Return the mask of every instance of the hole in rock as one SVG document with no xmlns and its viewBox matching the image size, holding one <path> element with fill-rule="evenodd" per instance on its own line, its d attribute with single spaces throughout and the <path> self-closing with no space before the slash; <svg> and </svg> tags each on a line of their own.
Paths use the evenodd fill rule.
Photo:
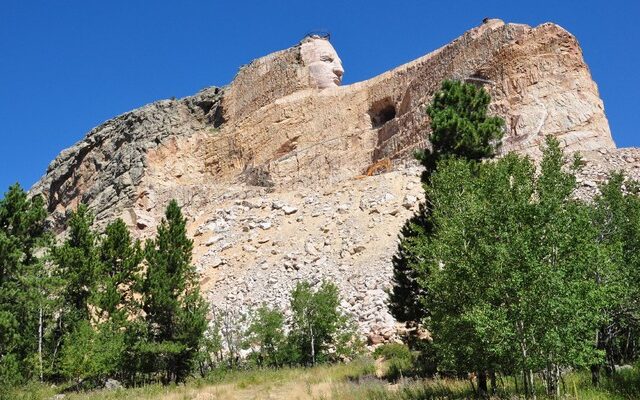
<svg viewBox="0 0 640 400">
<path fill-rule="evenodd" d="M 387 98 L 373 104 L 369 110 L 369 114 L 373 128 L 378 128 L 396 117 L 396 108 L 391 99 Z"/>
</svg>

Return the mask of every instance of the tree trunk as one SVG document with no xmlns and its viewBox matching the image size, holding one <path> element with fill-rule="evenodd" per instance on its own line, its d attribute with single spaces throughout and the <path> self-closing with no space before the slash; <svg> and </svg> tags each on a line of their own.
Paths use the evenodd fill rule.
<svg viewBox="0 0 640 400">
<path fill-rule="evenodd" d="M 310 329 L 311 345 L 311 352 L 312 360 L 312 364 L 314 367 L 316 363 L 315 358 L 315 342 L 313 332 L 313 328 L 310 324 L 309 329 Z"/>
<path fill-rule="evenodd" d="M 533 397 L 531 398 L 535 399 L 535 389 L 533 383 L 533 371 L 525 368 L 526 364 L 527 366 L 528 354 L 527 344 L 524 333 L 524 325 L 522 321 L 516 321 L 516 331 L 519 336 L 519 342 L 522 358 L 523 368 L 523 386 L 526 398 Z"/>
<path fill-rule="evenodd" d="M 525 394 L 525 398 L 529 398 L 536 399 L 534 384 L 533 371 L 529 369 L 530 370 L 524 370 L 523 373 L 523 386 Z"/>
<path fill-rule="evenodd" d="M 591 378 L 593 386 L 598 387 L 600 383 L 600 364 L 594 364 L 590 366 L 591 374 Z M 595 333 L 595 346 L 597 349 L 601 349 L 602 340 L 602 336 L 598 328 Z"/>
<path fill-rule="evenodd" d="M 491 369 L 489 371 L 489 375 L 491 387 L 491 395 L 495 395 L 497 391 L 497 383 L 495 370 Z"/>
<path fill-rule="evenodd" d="M 534 383 L 534 377 L 533 370 L 529 369 L 527 372 L 527 378 L 529 382 L 528 383 L 529 385 L 531 398 L 534 400 L 536 399 L 536 393 Z"/>
<path fill-rule="evenodd" d="M 39 370 L 40 382 L 43 382 L 43 358 L 42 353 L 43 331 L 43 311 L 41 306 L 39 309 L 39 316 L 38 339 L 38 346 L 39 366 Z"/>
<path fill-rule="evenodd" d="M 477 393 L 479 397 L 484 398 L 488 397 L 487 375 L 485 370 L 480 370 L 477 372 L 478 386 L 478 391 Z"/>
<path fill-rule="evenodd" d="M 558 370 L 557 366 L 553 364 L 549 364 L 546 369 L 546 379 L 547 387 L 546 389 L 547 395 L 557 397 L 559 396 L 558 375 Z"/>
<path fill-rule="evenodd" d="M 598 387 L 600 382 L 600 365 L 596 364 L 592 364 L 590 368 L 591 372 L 591 379 L 593 386 Z"/>
</svg>

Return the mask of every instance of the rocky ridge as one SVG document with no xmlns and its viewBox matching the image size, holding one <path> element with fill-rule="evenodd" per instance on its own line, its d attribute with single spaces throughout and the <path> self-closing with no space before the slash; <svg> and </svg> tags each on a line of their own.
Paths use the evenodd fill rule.
<svg viewBox="0 0 640 400">
<path fill-rule="evenodd" d="M 443 79 L 458 79 L 484 86 L 492 96 L 491 111 L 505 118 L 506 128 L 503 152 L 513 151 L 539 158 L 539 146 L 548 134 L 558 137 L 568 153 L 580 151 L 587 163 L 580 177 L 581 195 L 592 196 L 609 170 L 625 170 L 633 177 L 640 177 L 640 150 L 614 148 L 603 106 L 575 38 L 559 26 L 547 23 L 534 28 L 490 19 L 445 46 L 407 64 L 364 82 L 318 90 L 310 85 L 309 70 L 300 56 L 300 45 L 260 58 L 243 67 L 231 84 L 223 88 L 210 88 L 185 99 L 160 101 L 122 115 L 94 128 L 81 142 L 61 153 L 30 192 L 45 194 L 57 228 L 68 210 L 84 201 L 95 212 L 98 226 L 122 216 L 140 238 L 151 236 L 167 202 L 174 197 L 182 205 L 195 241 L 194 258 L 205 294 L 214 306 L 241 310 L 265 302 L 286 307 L 288 292 L 300 278 L 317 282 L 329 278 L 341 288 L 344 309 L 356 316 L 362 334 L 369 334 L 374 342 L 391 339 L 396 327 L 385 306 L 391 275 L 391 262 L 399 230 L 421 200 L 420 169 L 411 159 L 413 149 L 428 146 L 429 120 L 423 111 Z M 367 176 L 366 171 L 378 166 L 379 175 Z"/>
</svg>

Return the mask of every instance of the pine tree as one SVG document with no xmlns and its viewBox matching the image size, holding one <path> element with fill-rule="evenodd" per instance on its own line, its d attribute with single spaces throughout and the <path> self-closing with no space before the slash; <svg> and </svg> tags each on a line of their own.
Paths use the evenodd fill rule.
<svg viewBox="0 0 640 400">
<path fill-rule="evenodd" d="M 471 84 L 455 81 L 447 80 L 442 83 L 441 90 L 435 94 L 432 102 L 427 109 L 427 113 L 431 121 L 431 133 L 429 140 L 432 146 L 432 150 L 425 150 L 420 158 L 428 171 L 434 171 L 438 161 L 445 157 L 454 156 L 469 160 L 477 161 L 494 156 L 496 149 L 503 134 L 504 121 L 498 117 L 491 117 L 487 115 L 490 98 L 489 94 L 481 87 Z"/>
<path fill-rule="evenodd" d="M 423 184 L 429 184 L 431 175 L 435 170 L 439 161 L 451 157 L 456 157 L 476 162 L 494 155 L 502 137 L 504 121 L 500 118 L 487 116 L 490 96 L 484 89 L 471 84 L 448 80 L 443 82 L 441 88 L 434 96 L 432 103 L 427 109 L 427 113 L 431 120 L 431 134 L 429 138 L 431 149 L 426 149 L 415 154 L 425 168 L 422 178 Z M 419 211 L 405 224 L 401 231 L 398 249 L 392 261 L 394 274 L 389 306 L 391 314 L 399 321 L 417 324 L 427 315 L 417 300 L 425 295 L 425 288 L 418 284 L 416 270 L 423 261 L 420 256 L 424 249 L 425 237 L 429 236 L 432 228 L 429 222 L 429 214 L 433 211 L 428 197 L 424 204 L 420 205 Z"/>
<path fill-rule="evenodd" d="M 97 244 L 97 236 L 92 229 L 93 216 L 86 205 L 81 204 L 70 216 L 68 224 L 68 237 L 61 246 L 54 247 L 51 253 L 53 261 L 57 267 L 57 273 L 64 285 L 62 296 L 65 308 L 63 318 L 68 329 L 72 329 L 74 324 L 80 321 L 89 321 L 91 316 L 90 309 L 90 297 L 95 290 L 97 273 L 101 268 L 100 264 L 99 251 Z"/>
<path fill-rule="evenodd" d="M 187 237 L 186 222 L 176 201 L 171 201 L 166 211 L 165 216 L 158 228 L 156 238 L 146 243 L 145 250 L 147 266 L 143 289 L 143 301 L 150 342 L 150 348 L 164 370 L 163 381 L 183 381 L 191 370 L 202 338 L 207 325 L 207 307 L 199 292 L 199 284 L 194 267 L 191 263 L 193 244 Z"/>
<path fill-rule="evenodd" d="M 50 373 L 55 380 L 63 377 L 65 373 L 60 356 L 65 347 L 73 345 L 74 335 L 78 329 L 88 324 L 94 315 L 91 300 L 95 292 L 97 272 L 101 268 L 100 264 L 96 233 L 92 230 L 93 216 L 86 205 L 80 204 L 77 209 L 70 214 L 67 226 L 68 231 L 66 240 L 60 245 L 52 247 L 50 251 L 51 259 L 54 266 L 54 275 L 57 280 L 58 288 L 56 295 L 57 304 L 56 321 L 50 336 L 49 349 L 51 356 L 50 364 L 51 368 Z"/>
<path fill-rule="evenodd" d="M 29 198 L 19 185 L 12 185 L 0 201 L 0 387 L 6 387 L 35 376 L 42 376 L 42 364 L 39 329 L 42 325 L 42 313 L 46 295 L 41 290 L 48 282 L 48 277 L 43 272 L 42 260 L 36 255 L 37 251 L 45 246 L 50 238 L 45 229 L 46 212 L 41 197 Z"/>
<path fill-rule="evenodd" d="M 100 256 L 100 268 L 97 272 L 99 285 L 95 298 L 95 304 L 102 320 L 110 320 L 120 327 L 124 327 L 127 320 L 139 314 L 135 292 L 139 291 L 141 267 L 141 263 L 144 257 L 139 240 L 133 241 L 126 225 L 123 220 L 117 219 L 106 227 L 104 238 L 100 242 L 99 250 Z"/>
</svg>

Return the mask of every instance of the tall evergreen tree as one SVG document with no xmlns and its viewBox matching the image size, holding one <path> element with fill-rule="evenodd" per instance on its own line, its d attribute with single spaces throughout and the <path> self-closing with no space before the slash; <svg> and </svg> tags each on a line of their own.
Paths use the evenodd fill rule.
<svg viewBox="0 0 640 400">
<path fill-rule="evenodd" d="M 41 197 L 29 198 L 19 185 L 12 185 L 0 201 L 0 386 L 4 387 L 41 374 L 42 367 L 40 347 L 43 306 L 45 295 L 38 289 L 45 285 L 47 278 L 43 272 L 42 260 L 35 254 L 45 245 L 49 238 L 45 228 L 46 211 Z"/>
<path fill-rule="evenodd" d="M 431 134 L 429 138 L 432 148 L 424 150 L 419 156 L 428 174 L 435 169 L 438 161 L 444 158 L 453 156 L 469 160 L 477 161 L 494 156 L 498 145 L 503 135 L 504 122 L 501 118 L 488 116 L 488 107 L 491 99 L 489 94 L 481 87 L 471 84 L 458 81 L 447 80 L 442 83 L 440 91 L 436 92 L 431 104 L 427 108 L 427 113 L 430 118 Z"/>
<path fill-rule="evenodd" d="M 457 81 L 443 81 L 440 91 L 435 94 L 432 102 L 426 111 L 431 121 L 431 134 L 429 138 L 431 149 L 426 149 L 415 154 L 425 168 L 422 178 L 423 184 L 429 184 L 431 176 L 440 160 L 452 157 L 460 158 L 476 162 L 494 155 L 502 138 L 504 121 L 500 118 L 487 115 L 490 96 L 483 88 Z M 420 255 L 424 251 L 425 239 L 432 230 L 429 214 L 433 211 L 428 197 L 413 217 L 407 221 L 400 233 L 400 243 L 392 261 L 393 265 L 393 285 L 390 295 L 389 307 L 392 314 L 397 320 L 414 324 L 420 322 L 426 315 L 426 310 L 415 300 L 425 295 L 425 288 L 417 283 L 416 269 L 425 261 Z"/>
<path fill-rule="evenodd" d="M 97 236 L 92 229 L 93 215 L 86 205 L 81 204 L 75 211 L 71 212 L 68 221 L 67 239 L 60 245 L 52 247 L 50 253 L 52 262 L 54 266 L 54 274 L 58 281 L 59 290 L 56 296 L 58 303 L 57 319 L 50 335 L 50 374 L 53 379 L 62 379 L 65 375 L 64 366 L 60 357 L 66 347 L 73 346 L 76 330 L 88 325 L 93 315 L 94 308 L 91 303 L 91 298 L 95 292 L 97 272 L 100 268 L 99 254 L 97 244 Z"/>
<path fill-rule="evenodd" d="M 183 381 L 191 370 L 202 338 L 207 325 L 207 307 L 200 294 L 196 271 L 191 262 L 193 242 L 187 238 L 186 221 L 175 199 L 168 206 L 164 218 L 158 227 L 156 238 L 147 242 L 145 249 L 147 267 L 143 290 L 143 305 L 146 316 L 151 350 L 164 369 L 164 381 Z"/>
<path fill-rule="evenodd" d="M 141 264 L 144 257 L 139 240 L 133 241 L 124 220 L 118 219 L 106 226 L 105 235 L 100 242 L 99 250 L 100 268 L 97 272 L 99 285 L 95 298 L 96 306 L 102 320 L 110 320 L 120 327 L 124 326 L 129 318 L 137 316 L 139 312 L 135 295 L 139 290 L 140 282 Z"/>
<path fill-rule="evenodd" d="M 90 321 L 90 297 L 95 290 L 97 272 L 101 269 L 99 250 L 97 244 L 97 236 L 92 229 L 93 215 L 86 205 L 82 204 L 70 215 L 68 226 L 68 237 L 61 246 L 54 247 L 51 253 L 53 261 L 57 267 L 59 276 L 63 282 L 64 286 L 62 295 L 65 309 L 63 313 L 63 319 L 69 330 L 77 321 Z"/>
</svg>

